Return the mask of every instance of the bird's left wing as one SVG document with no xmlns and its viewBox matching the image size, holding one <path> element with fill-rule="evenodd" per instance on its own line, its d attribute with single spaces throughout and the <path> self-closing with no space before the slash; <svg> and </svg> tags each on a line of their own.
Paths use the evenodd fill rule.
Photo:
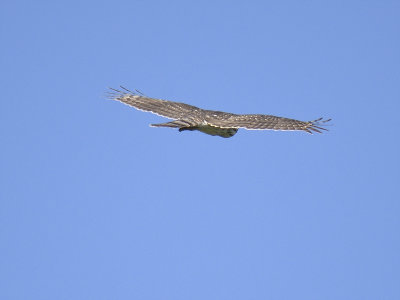
<svg viewBox="0 0 400 300">
<path fill-rule="evenodd" d="M 109 98 L 123 103 L 133 107 L 139 110 L 150 112 L 167 118 L 174 119 L 179 119 L 183 118 L 191 112 L 198 109 L 197 107 L 190 105 L 184 103 L 158 99 L 148 97 L 144 95 L 138 91 L 133 92 L 121 87 L 122 90 L 120 90 L 109 88 L 113 91 L 109 93 Z"/>
</svg>

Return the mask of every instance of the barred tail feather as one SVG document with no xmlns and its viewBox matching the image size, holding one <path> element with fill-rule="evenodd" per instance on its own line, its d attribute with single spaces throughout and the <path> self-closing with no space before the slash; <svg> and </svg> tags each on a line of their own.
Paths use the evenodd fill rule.
<svg viewBox="0 0 400 300">
<path fill-rule="evenodd" d="M 194 125 L 186 121 L 180 120 L 176 120 L 174 121 L 173 121 L 165 123 L 154 124 L 150 124 L 151 127 L 169 127 L 174 128 L 189 127 Z"/>
</svg>

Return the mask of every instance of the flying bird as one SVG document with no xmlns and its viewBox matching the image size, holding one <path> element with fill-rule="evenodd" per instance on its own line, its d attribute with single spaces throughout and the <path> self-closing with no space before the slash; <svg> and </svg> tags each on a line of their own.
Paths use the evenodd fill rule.
<svg viewBox="0 0 400 300">
<path fill-rule="evenodd" d="M 196 130 L 210 135 L 228 138 L 236 134 L 239 128 L 251 130 L 272 130 L 295 131 L 304 131 L 312 134 L 313 132 L 322 133 L 322 130 L 328 130 L 322 127 L 331 119 L 325 120 L 321 118 L 311 121 L 303 121 L 270 115 L 258 114 L 236 114 L 219 111 L 207 110 L 183 103 L 152 98 L 146 96 L 137 90 L 133 92 L 121 86 L 121 90 L 110 88 L 113 91 L 108 94 L 110 98 L 140 110 L 153 113 L 174 120 L 169 122 L 158 124 L 151 124 L 150 127 L 163 127 L 178 128 L 180 132 L 188 130 L 191 131 Z"/>
</svg>

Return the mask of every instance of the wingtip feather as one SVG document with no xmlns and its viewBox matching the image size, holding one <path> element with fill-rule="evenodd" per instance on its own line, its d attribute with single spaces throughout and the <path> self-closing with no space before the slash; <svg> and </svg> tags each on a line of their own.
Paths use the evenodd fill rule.
<svg viewBox="0 0 400 300">
<path fill-rule="evenodd" d="M 330 131 L 329 130 L 321 126 L 327 126 L 326 123 L 332 120 L 331 118 L 324 120 L 322 117 L 315 120 L 308 122 L 308 126 L 304 129 L 303 130 L 308 132 L 312 134 L 312 131 L 319 133 L 323 133 L 322 132 L 321 130 L 328 131 Z"/>
</svg>

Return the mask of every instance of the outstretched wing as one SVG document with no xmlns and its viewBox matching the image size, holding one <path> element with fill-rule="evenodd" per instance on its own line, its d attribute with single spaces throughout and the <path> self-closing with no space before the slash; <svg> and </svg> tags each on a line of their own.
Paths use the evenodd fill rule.
<svg viewBox="0 0 400 300">
<path fill-rule="evenodd" d="M 224 128 L 243 128 L 251 130 L 289 130 L 287 131 L 302 130 L 311 133 L 316 132 L 321 133 L 321 130 L 328 130 L 322 127 L 327 122 L 331 119 L 325 120 L 321 118 L 315 120 L 306 122 L 293 119 L 269 115 L 255 114 L 249 114 L 241 115 L 226 113 L 215 112 L 208 115 L 206 120 L 209 125 Z"/>
<path fill-rule="evenodd" d="M 150 112 L 167 118 L 174 119 L 179 119 L 183 118 L 195 110 L 200 110 L 197 107 L 183 103 L 151 98 L 144 95 L 138 91 L 133 92 L 126 89 L 121 86 L 122 91 L 116 89 L 110 88 L 113 92 L 109 92 L 109 98 L 116 100 L 133 107 L 139 110 Z"/>
</svg>

